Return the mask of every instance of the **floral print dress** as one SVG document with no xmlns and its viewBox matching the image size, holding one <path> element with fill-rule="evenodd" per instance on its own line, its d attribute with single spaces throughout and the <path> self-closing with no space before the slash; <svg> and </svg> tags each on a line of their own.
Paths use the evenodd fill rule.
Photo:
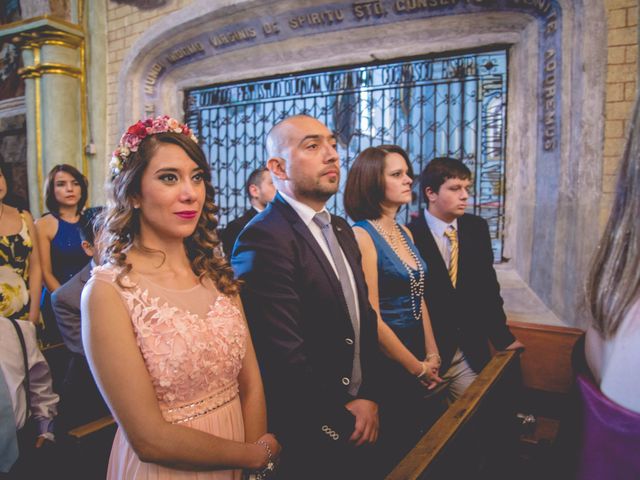
<svg viewBox="0 0 640 480">
<path fill-rule="evenodd" d="M 108 265 L 94 268 L 89 283 L 104 282 L 116 289 L 129 314 L 138 345 L 155 391 L 160 411 L 166 421 L 206 432 L 219 437 L 240 442 L 244 441 L 244 423 L 239 395 L 238 379 L 246 349 L 248 332 L 242 315 L 230 297 L 218 292 L 208 278 L 193 288 L 182 290 L 169 289 L 155 283 L 148 277 L 132 272 L 122 277 L 119 284 L 117 280 L 119 268 Z M 114 439 L 107 475 L 107 480 L 143 479 L 148 480 L 175 479 L 194 480 L 240 480 L 241 470 L 195 471 L 183 471 L 156 464 L 141 462 L 131 447 L 124 432 L 119 428 Z"/>
<path fill-rule="evenodd" d="M 0 236 L 0 316 L 20 320 L 28 320 L 30 301 L 28 288 L 30 255 L 33 247 L 24 213 L 20 212 L 22 223 L 20 232 L 10 235 Z"/>
</svg>

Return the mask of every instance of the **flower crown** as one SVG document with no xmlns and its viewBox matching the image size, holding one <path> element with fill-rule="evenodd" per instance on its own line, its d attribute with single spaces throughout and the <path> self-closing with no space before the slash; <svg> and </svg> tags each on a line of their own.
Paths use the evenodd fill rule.
<svg viewBox="0 0 640 480">
<path fill-rule="evenodd" d="M 188 136 L 194 143 L 198 143 L 197 138 L 186 124 L 182 124 L 177 120 L 165 115 L 154 118 L 148 118 L 131 125 L 122 136 L 109 164 L 113 177 L 117 176 L 123 169 L 131 153 L 137 151 L 142 140 L 150 135 L 168 132 L 179 133 Z"/>
</svg>

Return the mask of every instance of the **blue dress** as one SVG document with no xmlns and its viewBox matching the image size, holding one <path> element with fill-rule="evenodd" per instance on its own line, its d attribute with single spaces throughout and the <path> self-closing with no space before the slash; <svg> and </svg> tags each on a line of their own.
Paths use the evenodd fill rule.
<svg viewBox="0 0 640 480">
<path fill-rule="evenodd" d="M 58 229 L 51 243 L 51 256 L 52 272 L 61 285 L 68 281 L 90 261 L 91 257 L 87 256 L 81 246 L 80 230 L 82 219 L 75 223 L 68 222 L 53 214 L 58 221 Z M 41 309 L 45 327 L 40 336 L 44 345 L 56 344 L 62 342 L 53 311 L 51 307 L 50 291 L 44 286 L 41 301 Z"/>
<path fill-rule="evenodd" d="M 383 355 L 380 373 L 384 387 L 380 401 L 381 435 L 380 452 L 385 451 L 387 465 L 381 465 L 381 469 L 388 469 L 397 463 L 415 444 L 442 411 L 438 403 L 430 403 L 424 399 L 429 397 L 429 392 L 401 365 Z M 371 237 L 377 252 L 379 308 L 382 319 L 391 329 L 405 346 L 420 360 L 425 359 L 425 344 L 422 317 L 415 318 L 413 311 L 414 307 L 420 309 L 422 298 L 412 298 L 409 273 L 396 253 L 371 223 L 365 220 L 357 222 L 353 225 L 363 228 Z M 421 263 L 425 273 L 425 282 L 427 275 L 427 266 L 408 234 L 401 228 L 400 230 L 410 248 Z M 415 280 L 419 280 L 419 270 L 411 268 L 411 274 Z"/>
<path fill-rule="evenodd" d="M 396 253 L 370 222 L 365 220 L 354 223 L 367 232 L 373 241 L 377 254 L 379 308 L 382 319 L 394 332 L 407 348 L 420 359 L 424 357 L 424 336 L 422 318 L 416 319 L 413 313 L 414 304 L 419 310 L 422 298 L 412 298 L 410 290 L 410 280 L 409 273 Z M 426 278 L 427 266 L 407 233 L 401 228 L 401 233 L 416 257 L 422 264 Z M 418 269 L 412 269 L 411 274 L 416 281 L 419 277 Z"/>
</svg>

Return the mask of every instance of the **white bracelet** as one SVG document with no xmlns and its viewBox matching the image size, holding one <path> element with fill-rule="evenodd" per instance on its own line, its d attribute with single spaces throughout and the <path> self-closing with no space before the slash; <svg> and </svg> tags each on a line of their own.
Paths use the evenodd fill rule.
<svg viewBox="0 0 640 480">
<path fill-rule="evenodd" d="M 421 380 L 427 376 L 427 366 L 425 362 L 421 362 L 422 368 L 422 370 L 420 374 L 415 377 L 419 380 Z"/>
</svg>

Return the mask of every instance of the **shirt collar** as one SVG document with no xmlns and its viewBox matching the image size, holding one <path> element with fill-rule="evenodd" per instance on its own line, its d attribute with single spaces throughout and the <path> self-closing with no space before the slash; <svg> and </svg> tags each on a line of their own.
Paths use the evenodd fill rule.
<svg viewBox="0 0 640 480">
<path fill-rule="evenodd" d="M 424 216 L 426 221 L 429 228 L 438 238 L 443 237 L 445 232 L 449 227 L 453 227 L 454 230 L 458 230 L 457 222 L 457 218 L 452 221 L 451 223 L 447 223 L 431 214 L 426 207 L 424 210 Z"/>
<path fill-rule="evenodd" d="M 329 213 L 325 206 L 320 211 L 316 212 L 313 208 L 299 201 L 292 198 L 281 191 L 277 191 L 283 198 L 296 212 L 303 221 L 306 226 L 309 226 L 313 221 L 314 216 L 318 213 L 325 212 Z"/>
</svg>

